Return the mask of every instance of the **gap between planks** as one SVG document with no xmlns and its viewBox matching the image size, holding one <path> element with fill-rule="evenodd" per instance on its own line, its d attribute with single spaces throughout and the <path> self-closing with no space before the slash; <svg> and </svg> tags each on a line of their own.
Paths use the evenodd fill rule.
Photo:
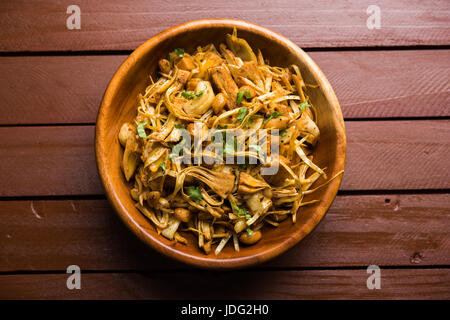
<svg viewBox="0 0 450 320">
<path fill-rule="evenodd" d="M 80 271 L 84 274 L 128 274 L 139 273 L 144 274 L 148 273 L 157 274 L 176 274 L 180 273 L 185 274 L 212 273 L 222 274 L 223 273 L 262 272 L 300 271 L 340 271 L 363 270 L 367 270 L 368 266 L 364 265 L 365 266 L 352 266 L 314 267 L 252 267 L 243 269 L 231 270 L 212 270 L 197 268 L 173 269 L 142 269 L 94 270 L 84 269 Z M 450 265 L 426 265 L 422 266 L 388 265 L 376 265 L 382 270 L 419 270 L 450 269 Z M 15 275 L 50 275 L 67 274 L 67 270 L 15 270 L 13 271 L 0 271 L 0 276 Z"/>
<path fill-rule="evenodd" d="M 450 120 L 450 116 L 429 116 L 427 117 L 395 117 L 387 118 L 389 117 L 383 118 L 384 117 L 376 118 L 346 118 L 344 122 L 360 122 L 362 121 L 367 122 L 374 121 L 378 122 L 387 121 L 413 121 L 436 120 Z M 90 126 L 94 126 L 97 124 L 94 122 L 87 122 L 85 123 L 42 123 L 20 124 L 21 123 L 13 124 L 0 124 L 0 128 L 19 127 L 68 127 L 72 126 L 77 127 Z"/>
<path fill-rule="evenodd" d="M 55 57 L 64 56 L 68 57 L 75 56 L 117 56 L 130 55 L 134 50 L 86 50 L 82 51 L 6 51 L 4 52 L 0 51 L 0 57 Z M 381 51 L 389 51 L 430 50 L 446 50 L 450 49 L 450 45 L 419 45 L 401 46 L 370 46 L 366 47 L 362 46 L 348 47 L 306 47 L 301 49 L 308 53 L 313 52 L 340 52 Z"/>
</svg>

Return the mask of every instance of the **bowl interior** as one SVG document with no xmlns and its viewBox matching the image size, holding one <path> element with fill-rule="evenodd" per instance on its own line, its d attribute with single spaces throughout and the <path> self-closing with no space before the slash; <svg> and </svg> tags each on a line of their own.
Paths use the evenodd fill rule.
<svg viewBox="0 0 450 320">
<path fill-rule="evenodd" d="M 288 40 L 264 28 L 243 22 L 227 20 L 191 22 L 168 30 L 144 43 L 130 55 L 114 76 L 106 92 L 99 112 L 96 131 L 96 149 L 97 163 L 101 179 L 109 199 L 124 222 L 145 242 L 162 253 L 188 263 L 207 268 L 233 268 L 246 266 L 264 261 L 285 251 L 299 241 L 313 229 L 321 219 L 336 195 L 341 180 L 341 176 L 313 194 L 307 196 L 304 200 L 320 199 L 319 203 L 301 208 L 296 224 L 292 224 L 290 219 L 285 220 L 278 228 L 264 227 L 262 240 L 254 246 L 242 247 L 240 252 L 235 252 L 232 246 L 227 245 L 217 258 L 213 253 L 206 255 L 197 247 L 197 242 L 193 235 L 187 234 L 188 245 L 176 244 L 158 235 L 152 225 L 135 207 L 129 193 L 130 187 L 126 182 L 120 169 L 120 165 L 123 152 L 119 144 L 117 136 L 122 123 L 133 120 L 136 114 L 137 96 L 149 83 L 149 75 L 156 77 L 158 60 L 164 57 L 175 48 L 183 48 L 189 52 L 194 51 L 197 46 L 213 43 L 217 46 L 225 40 L 225 34 L 232 32 L 233 25 L 238 28 L 238 36 L 247 40 L 253 49 L 259 48 L 271 65 L 286 67 L 292 64 L 298 64 L 306 83 L 320 86 L 317 88 L 310 88 L 307 92 L 319 112 L 318 123 L 321 134 L 320 140 L 314 151 L 314 162 L 321 167 L 326 167 L 328 176 L 331 177 L 344 168 L 345 156 L 345 136 L 343 120 L 338 102 L 328 82 L 319 69 L 305 53 Z"/>
</svg>

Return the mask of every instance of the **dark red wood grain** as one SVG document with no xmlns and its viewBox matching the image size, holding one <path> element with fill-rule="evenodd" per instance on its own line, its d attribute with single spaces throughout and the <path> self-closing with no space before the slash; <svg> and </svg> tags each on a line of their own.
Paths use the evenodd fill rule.
<svg viewBox="0 0 450 320">
<path fill-rule="evenodd" d="M 385 51 L 311 52 L 310 54 L 328 78 L 336 93 L 346 119 L 363 118 L 428 117 L 450 116 L 450 85 L 448 81 L 450 50 L 420 50 L 402 51 Z M 32 57 L 0 57 L 0 124 L 15 124 L 94 123 L 104 90 L 112 76 L 126 56 L 54 56 Z"/>
<path fill-rule="evenodd" d="M 450 44 L 449 9 L 449 2 L 445 0 L 434 1 L 432 5 L 425 1 L 416 0 L 412 1 L 402 0 L 392 1 L 380 0 L 375 3 L 350 0 L 339 2 L 329 0 L 323 1 L 302 2 L 293 0 L 257 1 L 246 2 L 238 1 L 205 0 L 186 3 L 182 1 L 155 1 L 135 0 L 124 3 L 120 0 L 108 1 L 99 3 L 85 0 L 80 0 L 75 3 L 81 8 L 81 30 L 68 30 L 66 26 L 66 8 L 73 3 L 54 0 L 41 1 L 37 3 L 22 0 L 20 1 L 2 1 L 0 5 L 0 51 L 43 51 L 128 50 L 133 49 L 146 40 L 161 31 L 178 24 L 192 20 L 206 18 L 235 18 L 263 25 L 287 37 L 302 47 L 347 47 L 445 45 Z M 381 8 L 381 29 L 368 30 L 366 23 L 369 16 L 366 11 L 369 6 L 375 4 Z"/>
<path fill-rule="evenodd" d="M 450 264 L 450 248 L 447 234 L 450 226 L 449 194 L 401 195 L 387 195 L 376 196 L 338 196 L 322 222 L 305 240 L 283 255 L 261 266 L 261 268 L 277 268 L 363 266 L 374 264 L 382 266 L 429 266 Z M 71 264 L 79 265 L 83 270 L 171 270 L 192 269 L 171 260 L 157 253 L 140 242 L 124 226 L 105 200 L 32 200 L 28 201 L 0 201 L 0 245 L 3 249 L 0 270 L 9 272 L 25 270 L 64 270 Z"/>
<path fill-rule="evenodd" d="M 410 299 L 450 299 L 450 269 L 381 269 L 381 290 L 368 290 L 366 283 L 368 275 L 365 268 L 354 270 L 323 270 L 275 271 L 241 271 L 222 273 L 202 272 L 184 272 L 116 273 L 81 274 L 81 290 L 68 290 L 66 286 L 67 274 L 17 275 L 0 275 L 0 299 L 174 299 L 183 300 L 190 299 L 289 299 Z"/>
<path fill-rule="evenodd" d="M 346 122 L 346 129 L 348 138 L 346 169 L 340 190 L 439 189 L 450 189 L 450 171 L 448 164 L 450 149 L 450 121 L 446 120 L 428 121 L 368 121 Z M 94 154 L 94 126 L 55 126 L 51 127 L 0 127 L 0 139 L 2 163 L 0 171 L 3 182 L 0 186 L 0 196 L 9 196 L 77 195 L 104 194 L 97 173 Z"/>
<path fill-rule="evenodd" d="M 204 0 L 194 2 L 141 0 L 97 2 L 82 0 L 73 3 L 54 0 L 30 1 L 0 1 L 0 299 L 221 299 L 450 299 L 450 247 L 449 243 L 450 187 L 450 85 L 448 80 L 450 55 L 450 2 L 446 0 L 429 2 L 416 0 L 362 2 L 357 0 L 331 1 L 258 0 L 253 2 Z M 346 170 L 340 194 L 319 226 L 298 245 L 280 257 L 250 270 L 217 273 L 193 269 L 162 256 L 147 247 L 128 231 L 104 199 L 94 160 L 94 123 L 103 92 L 115 71 L 131 50 L 159 32 L 180 23 L 199 18 L 237 18 L 262 25 L 280 33 L 308 51 L 325 74 L 336 92 L 345 118 L 348 143 Z M 67 290 L 65 269 L 73 263 L 82 268 L 82 290 Z M 66 30 L 66 7 L 76 3 L 81 9 L 81 30 Z M 368 290 L 366 268 L 370 263 L 382 266 L 381 290 Z M 381 29 L 368 30 L 366 8 L 373 3 L 381 8 Z"/>
</svg>

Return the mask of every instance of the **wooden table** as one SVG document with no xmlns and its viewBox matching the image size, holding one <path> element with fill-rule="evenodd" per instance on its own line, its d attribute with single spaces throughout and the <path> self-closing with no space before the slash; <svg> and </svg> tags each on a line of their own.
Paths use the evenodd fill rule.
<svg viewBox="0 0 450 320">
<path fill-rule="evenodd" d="M 160 299 L 211 298 L 268 299 L 423 299 L 450 299 L 450 293 L 450 82 L 450 1 L 378 1 L 256 1 L 252 2 L 213 0 L 195 2 L 135 0 L 131 1 L 0 1 L 0 298 L 15 299 L 141 298 Z M 165 258 L 143 245 L 124 226 L 106 201 L 97 173 L 94 157 L 94 132 L 97 110 L 108 81 L 125 57 L 141 43 L 161 30 L 188 20 L 225 17 L 247 20 L 270 28 L 289 38 L 306 50 L 326 74 L 340 101 L 346 122 L 348 145 L 346 170 L 338 197 L 320 225 L 301 243 L 284 255 L 254 269 L 229 272 L 216 272 L 194 269 Z M 68 30 L 66 8 L 73 2 L 81 8 L 81 29 Z M 81 290 L 67 290 L 68 265 L 78 265 L 81 269 Z M 369 290 L 366 285 L 369 264 L 381 267 L 381 289 Z M 372 3 L 381 9 L 381 29 L 367 28 L 367 9 Z"/>
</svg>

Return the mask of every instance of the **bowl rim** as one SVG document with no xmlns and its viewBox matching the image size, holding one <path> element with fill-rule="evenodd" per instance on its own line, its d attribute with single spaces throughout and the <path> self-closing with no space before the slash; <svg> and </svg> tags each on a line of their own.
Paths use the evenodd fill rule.
<svg viewBox="0 0 450 320">
<path fill-rule="evenodd" d="M 318 225 L 335 199 L 343 177 L 342 173 L 329 184 L 329 189 L 322 198 L 325 204 L 310 217 L 315 221 L 301 232 L 297 232 L 279 244 L 266 250 L 246 256 L 226 259 L 212 259 L 207 256 L 203 257 L 195 256 L 173 248 L 150 234 L 134 220 L 133 215 L 126 210 L 114 188 L 113 183 L 106 172 L 105 164 L 107 160 L 101 151 L 102 139 L 105 135 L 104 122 L 106 110 L 112 102 L 112 98 L 120 86 L 122 77 L 129 71 L 137 59 L 150 51 L 160 43 L 180 33 L 206 28 L 223 27 L 235 28 L 258 34 L 263 37 L 269 36 L 280 42 L 305 61 L 311 71 L 320 83 L 324 96 L 331 106 L 335 113 L 335 125 L 341 127 L 339 140 L 336 144 L 336 150 L 340 151 L 339 156 L 335 159 L 338 170 L 344 170 L 346 154 L 346 138 L 345 127 L 341 109 L 335 93 L 324 74 L 308 54 L 290 40 L 279 34 L 269 29 L 253 23 L 234 19 L 201 19 L 187 22 L 174 26 L 155 35 L 137 47 L 125 60 L 114 74 L 105 91 L 97 116 L 95 132 L 95 156 L 100 179 L 108 200 L 125 225 L 143 242 L 164 255 L 189 265 L 207 269 L 237 269 L 247 267 L 265 262 L 285 252 L 298 243 Z"/>
</svg>

